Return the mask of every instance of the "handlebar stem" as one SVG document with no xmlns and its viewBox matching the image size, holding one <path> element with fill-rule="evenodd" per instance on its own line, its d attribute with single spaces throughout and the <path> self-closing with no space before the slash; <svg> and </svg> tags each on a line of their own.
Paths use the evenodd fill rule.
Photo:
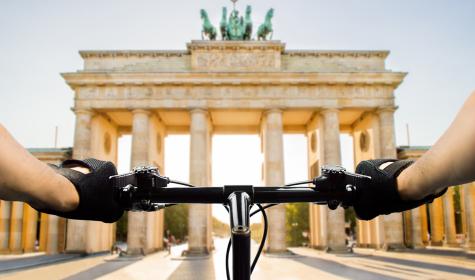
<svg viewBox="0 0 475 280">
<path fill-rule="evenodd" d="M 249 193 L 241 191 L 231 192 L 228 198 L 228 201 L 230 213 L 231 237 L 233 256 L 233 279 L 243 279 L 247 280 L 250 279 L 250 221 L 250 208 L 251 204 Z"/>
</svg>

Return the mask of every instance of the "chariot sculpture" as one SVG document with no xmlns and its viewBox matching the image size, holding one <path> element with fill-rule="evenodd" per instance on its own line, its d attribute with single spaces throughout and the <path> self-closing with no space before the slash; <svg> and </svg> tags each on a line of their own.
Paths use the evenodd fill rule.
<svg viewBox="0 0 475 280">
<path fill-rule="evenodd" d="M 235 5 L 236 0 L 231 0 L 234 5 L 233 9 L 229 14 L 229 18 L 226 6 L 222 8 L 222 16 L 219 25 L 219 29 L 222 40 L 252 40 L 253 24 L 251 16 L 252 10 L 250 5 L 246 6 L 245 15 L 243 16 L 239 16 L 239 12 L 236 10 Z M 257 40 L 265 40 L 272 39 L 273 31 L 271 22 L 274 12 L 274 11 L 271 7 L 266 14 L 265 21 L 259 27 L 256 34 Z M 210 22 L 207 12 L 201 8 L 202 30 L 201 34 L 203 39 L 216 40 L 217 34 L 217 30 Z"/>
</svg>

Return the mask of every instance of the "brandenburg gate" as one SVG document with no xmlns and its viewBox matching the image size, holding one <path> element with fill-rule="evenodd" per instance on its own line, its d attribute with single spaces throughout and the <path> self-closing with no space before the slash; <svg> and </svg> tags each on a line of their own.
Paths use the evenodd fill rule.
<svg viewBox="0 0 475 280">
<path fill-rule="evenodd" d="M 132 166 L 147 164 L 155 165 L 166 175 L 164 168 L 164 139 L 167 135 L 190 133 L 190 183 L 201 186 L 211 185 L 211 141 L 214 134 L 259 134 L 264 161 L 262 171 L 264 185 L 284 185 L 283 135 L 287 133 L 302 133 L 308 138 L 308 166 L 310 176 L 316 176 L 323 164 L 341 164 L 340 133 L 348 133 L 353 136 L 356 162 L 365 159 L 381 157 L 396 158 L 393 115 L 395 110 L 394 92 L 403 79 L 406 73 L 389 71 L 384 64 L 389 51 L 347 51 L 287 50 L 281 41 L 218 41 L 201 40 L 189 42 L 184 51 L 81 51 L 80 55 L 84 60 L 84 70 L 61 74 L 75 93 L 74 110 L 76 117 L 73 158 L 95 157 L 117 162 L 117 138 L 125 134 L 132 134 Z M 343 250 L 345 246 L 345 222 L 343 208 L 331 212 L 326 206 L 312 205 L 310 209 L 310 242 L 313 247 L 331 250 Z M 163 239 L 163 211 L 156 213 L 128 212 L 128 244 L 130 253 L 147 253 L 160 247 Z M 114 235 L 114 226 L 97 222 L 68 220 L 66 251 L 92 252 L 109 249 Z M 379 217 L 370 222 L 359 222 L 358 234 L 377 247 L 403 247 L 403 228 L 402 213 Z M 211 212 L 209 206 L 196 204 L 189 207 L 189 253 L 207 253 L 211 248 Z M 285 251 L 285 207 L 281 205 L 268 209 L 270 228 L 267 250 L 273 252 Z"/>
</svg>

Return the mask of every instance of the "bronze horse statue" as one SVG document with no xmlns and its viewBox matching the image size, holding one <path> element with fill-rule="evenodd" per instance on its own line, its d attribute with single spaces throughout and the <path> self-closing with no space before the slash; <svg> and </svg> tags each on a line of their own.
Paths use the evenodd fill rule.
<svg viewBox="0 0 475 280">
<path fill-rule="evenodd" d="M 217 32 L 215 27 L 213 26 L 209 20 L 207 12 L 203 9 L 200 10 L 201 18 L 203 20 L 201 36 L 203 40 L 205 36 L 209 38 L 209 40 L 215 40 L 217 36 Z"/>
<path fill-rule="evenodd" d="M 273 16 L 274 11 L 271 7 L 266 14 L 264 23 L 260 25 L 257 32 L 257 36 L 258 40 L 267 40 L 267 35 L 271 34 L 269 39 L 272 40 L 273 31 L 272 26 L 271 20 Z"/>
<path fill-rule="evenodd" d="M 229 38 L 227 32 L 227 24 L 228 26 L 227 19 L 227 9 L 228 8 L 224 7 L 222 9 L 222 17 L 220 23 L 220 29 L 222 40 L 228 40 Z"/>
<path fill-rule="evenodd" d="M 252 35 L 252 30 L 253 24 L 252 26 L 251 11 L 252 13 L 251 7 L 249 4 L 247 7 L 246 5 L 246 10 L 243 24 L 244 30 L 244 34 L 243 39 L 246 40 L 250 40 Z"/>
</svg>

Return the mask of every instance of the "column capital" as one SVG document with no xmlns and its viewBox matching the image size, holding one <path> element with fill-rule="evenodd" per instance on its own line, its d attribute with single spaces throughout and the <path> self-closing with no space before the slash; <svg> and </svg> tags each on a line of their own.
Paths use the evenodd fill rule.
<svg viewBox="0 0 475 280">
<path fill-rule="evenodd" d="M 202 113 L 207 114 L 209 113 L 207 109 L 205 108 L 193 108 L 188 111 L 191 113 Z"/>
<path fill-rule="evenodd" d="M 380 107 L 375 110 L 375 112 L 379 114 L 380 113 L 388 112 L 393 113 L 399 108 L 396 106 L 392 106 L 390 107 Z"/>
<path fill-rule="evenodd" d="M 145 114 L 150 115 L 151 113 L 151 111 L 150 110 L 138 108 L 139 109 L 133 109 L 131 110 L 132 114 Z"/>
<path fill-rule="evenodd" d="M 71 108 L 71 109 L 76 115 L 80 114 L 87 115 L 91 115 L 91 116 L 95 114 L 95 112 L 89 108 L 73 108 L 75 107 Z"/>
<path fill-rule="evenodd" d="M 264 111 L 265 116 L 266 115 L 270 113 L 281 113 L 284 111 L 280 108 L 271 108 L 269 109 Z"/>
<path fill-rule="evenodd" d="M 330 107 L 328 108 L 322 108 L 319 112 L 320 115 L 324 115 L 334 113 L 339 113 L 340 110 L 338 108 Z"/>
</svg>

